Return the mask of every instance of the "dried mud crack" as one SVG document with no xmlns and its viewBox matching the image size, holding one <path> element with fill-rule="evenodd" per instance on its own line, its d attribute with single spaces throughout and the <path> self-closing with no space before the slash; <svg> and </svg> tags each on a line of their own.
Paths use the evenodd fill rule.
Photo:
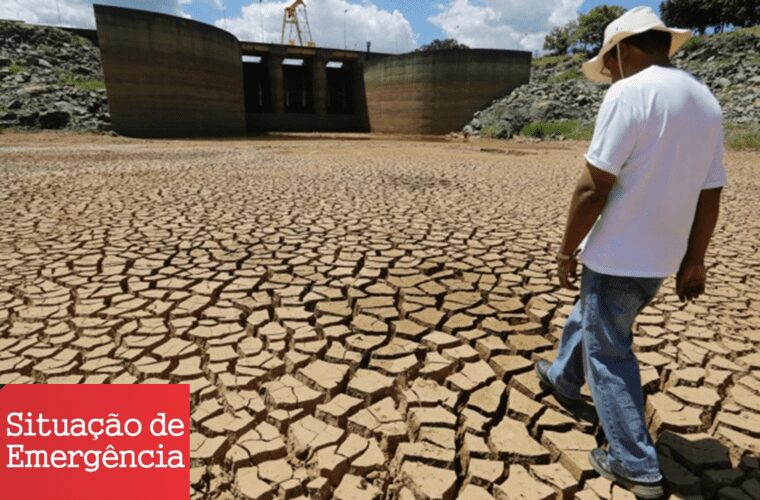
<svg viewBox="0 0 760 500">
<path fill-rule="evenodd" d="M 477 144 L 383 140 L 134 141 L 116 138 L 5 134 L 0 143 L 0 345 L 0 383 L 185 383 L 192 389 L 191 498 L 440 499 L 562 499 L 631 498 L 626 492 L 593 474 L 586 455 L 602 439 L 598 426 L 573 416 L 541 388 L 531 366 L 537 358 L 552 359 L 575 295 L 557 287 L 553 260 L 562 232 L 566 206 L 581 163 L 583 144 L 513 146 L 502 155 L 489 154 L 486 140 Z M 689 305 L 678 302 L 671 279 L 638 320 L 635 329 L 649 427 L 657 442 L 666 479 L 673 492 L 710 498 L 760 498 L 760 203 L 756 153 L 729 153 L 726 160 L 731 181 L 710 255 L 708 295 Z"/>
</svg>

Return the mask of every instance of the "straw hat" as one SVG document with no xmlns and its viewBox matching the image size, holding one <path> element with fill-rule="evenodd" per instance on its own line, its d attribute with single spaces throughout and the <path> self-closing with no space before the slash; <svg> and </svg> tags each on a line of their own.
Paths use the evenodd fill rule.
<svg viewBox="0 0 760 500">
<path fill-rule="evenodd" d="M 611 82 L 611 78 L 601 73 L 604 68 L 603 59 L 604 55 L 616 46 L 619 42 L 628 37 L 651 30 L 657 30 L 671 33 L 671 44 L 669 55 L 671 56 L 676 52 L 691 38 L 692 34 L 688 29 L 668 28 L 651 8 L 642 6 L 631 9 L 607 26 L 604 35 L 604 43 L 597 56 L 583 64 L 582 69 L 585 76 L 594 82 L 605 83 Z"/>
</svg>

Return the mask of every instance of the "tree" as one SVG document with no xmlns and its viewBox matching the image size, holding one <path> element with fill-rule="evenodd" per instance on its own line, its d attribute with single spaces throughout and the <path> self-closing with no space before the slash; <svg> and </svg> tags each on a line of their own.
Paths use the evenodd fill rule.
<svg viewBox="0 0 760 500">
<path fill-rule="evenodd" d="M 660 4 L 660 9 L 661 17 L 667 26 L 686 28 L 694 30 L 700 34 L 704 34 L 708 27 L 713 26 L 717 28 L 723 25 L 722 16 L 723 8 L 722 1 L 686 0 L 666 0 Z"/>
<path fill-rule="evenodd" d="M 577 21 L 572 21 L 561 27 L 554 27 L 550 33 L 545 38 L 543 49 L 550 51 L 554 55 L 562 55 L 567 53 L 567 52 L 574 43 L 576 33 L 578 26 Z"/>
<path fill-rule="evenodd" d="M 470 47 L 464 44 L 459 42 L 455 39 L 451 38 L 440 40 L 442 39 L 436 39 L 431 42 L 416 49 L 415 52 L 425 52 L 441 50 L 458 49 L 469 49 Z"/>
<path fill-rule="evenodd" d="M 754 26 L 760 24 L 760 0 L 722 0 L 722 21 L 727 25 L 732 25 L 738 27 L 745 27 Z"/>
<path fill-rule="evenodd" d="M 591 9 L 586 15 L 581 15 L 578 19 L 578 28 L 576 31 L 575 41 L 585 47 L 589 53 L 595 53 L 600 49 L 603 43 L 605 27 L 626 12 L 625 8 L 618 6 L 601 5 Z"/>
<path fill-rule="evenodd" d="M 709 27 L 720 33 L 726 26 L 745 27 L 760 24 L 760 0 L 716 0 L 712 1 L 696 0 L 665 0 L 660 5 L 660 13 L 664 22 L 670 26 L 688 28 L 696 31 L 700 34 L 704 34 Z"/>
</svg>

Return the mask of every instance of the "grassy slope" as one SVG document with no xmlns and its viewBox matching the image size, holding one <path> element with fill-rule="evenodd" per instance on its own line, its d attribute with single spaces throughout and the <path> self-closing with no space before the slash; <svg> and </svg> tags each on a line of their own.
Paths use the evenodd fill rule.
<svg viewBox="0 0 760 500">
<path fill-rule="evenodd" d="M 529 124 L 521 130 L 520 135 L 531 137 L 550 138 L 561 136 L 569 139 L 582 140 L 590 140 L 593 132 L 593 127 L 584 125 L 577 121 L 559 121 L 557 122 L 537 122 Z M 738 125 L 730 125 L 726 127 L 725 137 L 727 148 L 743 150 L 760 150 L 760 124 Z M 537 68 L 543 68 L 549 66 L 558 66 L 568 62 L 572 59 L 580 65 L 583 58 L 579 53 L 575 55 L 547 56 L 534 59 L 532 65 Z M 718 34 L 710 36 L 729 38 L 744 33 L 750 33 L 760 37 L 760 26 L 756 26 Z M 549 80 L 556 82 L 574 78 L 582 78 L 580 71 L 571 69 L 558 74 Z M 708 36 L 694 38 L 688 42 L 686 48 L 702 45 Z M 758 64 L 760 64 L 760 54 L 758 57 Z"/>
</svg>

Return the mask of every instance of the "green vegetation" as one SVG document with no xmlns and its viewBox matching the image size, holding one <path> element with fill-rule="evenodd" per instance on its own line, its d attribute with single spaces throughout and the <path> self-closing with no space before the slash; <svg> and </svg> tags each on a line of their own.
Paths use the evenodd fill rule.
<svg viewBox="0 0 760 500">
<path fill-rule="evenodd" d="M 77 35 L 73 36 L 73 41 L 76 45 L 81 46 L 87 46 L 91 45 L 91 42 L 87 39 L 81 36 Z"/>
<path fill-rule="evenodd" d="M 577 21 L 572 21 L 562 26 L 555 26 L 545 37 L 543 48 L 557 55 L 566 54 L 575 41 L 575 34 L 578 29 L 578 25 Z"/>
<path fill-rule="evenodd" d="M 105 85 L 104 81 L 97 79 L 91 78 L 89 79 L 75 79 L 72 86 L 79 89 L 91 91 L 92 90 L 105 90 Z"/>
<path fill-rule="evenodd" d="M 730 38 L 741 35 L 751 35 L 760 36 L 760 25 L 756 26 L 751 26 L 748 28 L 740 28 L 733 31 L 725 31 L 722 33 L 716 33 L 712 36 L 720 38 Z M 695 38 L 699 38 L 706 41 L 710 37 L 706 35 L 699 37 L 693 37 Z"/>
<path fill-rule="evenodd" d="M 733 36 L 744 33 L 749 33 L 760 37 L 760 9 L 758 0 L 665 0 L 659 6 L 660 16 L 667 25 L 691 29 L 700 34 L 687 43 L 686 49 L 695 48 L 705 42 L 705 33 L 711 27 L 717 34 L 712 36 Z M 545 38 L 543 48 L 555 56 L 583 50 L 590 54 L 596 53 L 601 45 L 605 27 L 626 11 L 623 7 L 612 5 L 599 5 L 564 25 L 555 27 Z"/>
<path fill-rule="evenodd" d="M 557 138 L 561 136 L 567 139 L 583 141 L 591 140 L 593 133 L 593 124 L 584 124 L 577 120 L 563 120 L 559 121 L 552 121 L 534 122 L 527 125 L 519 132 L 521 136 L 545 139 Z M 725 144 L 727 149 L 750 151 L 760 151 L 760 124 L 728 125 L 725 130 Z M 484 128 L 481 132 L 482 137 L 497 137 L 500 129 L 494 126 Z"/>
<path fill-rule="evenodd" d="M 459 42 L 455 39 L 451 38 L 440 40 L 442 39 L 436 39 L 431 42 L 416 49 L 414 52 L 427 52 L 440 50 L 461 49 L 461 50 L 471 48 L 465 44 Z"/>
<path fill-rule="evenodd" d="M 728 148 L 738 150 L 745 150 L 760 151 L 760 125 L 756 124 L 745 124 L 743 125 L 731 125 L 726 127 L 725 132 L 725 143 Z"/>
<path fill-rule="evenodd" d="M 571 40 L 576 44 L 580 45 L 589 53 L 597 53 L 603 44 L 604 33 L 606 26 L 625 13 L 626 9 L 620 6 L 600 5 L 591 9 L 587 14 L 579 16 L 577 23 L 577 28 L 572 34 Z"/>
<path fill-rule="evenodd" d="M 497 124 L 493 124 L 487 126 L 483 128 L 480 132 L 481 137 L 488 138 L 499 138 L 504 129 L 503 127 Z"/>
<path fill-rule="evenodd" d="M 593 125 L 589 124 L 584 124 L 577 120 L 562 120 L 558 121 L 534 122 L 527 125 L 520 131 L 520 135 L 529 137 L 540 138 L 556 138 L 560 136 L 573 140 L 590 140 L 593 134 Z"/>
<path fill-rule="evenodd" d="M 27 67 L 22 64 L 15 62 L 8 67 L 10 74 L 17 74 L 21 72 L 27 71 Z"/>
<path fill-rule="evenodd" d="M 572 61 L 580 63 L 586 59 L 585 55 L 582 53 L 577 53 L 572 55 L 556 55 L 552 56 L 550 55 L 532 59 L 532 66 L 539 67 L 554 66 Z"/>
<path fill-rule="evenodd" d="M 603 42 L 603 35 L 606 26 L 624 13 L 626 9 L 620 6 L 600 5 L 591 9 L 588 13 L 580 15 L 577 20 L 573 20 L 563 26 L 554 28 L 545 38 L 543 48 L 556 55 L 566 54 L 569 50 L 584 50 L 589 53 L 593 53 L 599 50 Z"/>
<path fill-rule="evenodd" d="M 695 50 L 701 46 L 706 42 L 706 37 L 700 36 L 693 36 L 683 45 L 682 50 L 686 52 L 690 52 L 691 50 Z"/>
<path fill-rule="evenodd" d="M 684 45 L 682 50 L 687 52 L 695 50 L 706 43 L 710 38 L 725 39 L 730 39 L 738 36 L 747 35 L 752 35 L 760 37 L 760 26 L 755 26 L 753 27 L 741 28 L 731 31 L 727 31 L 710 35 L 695 35 L 688 41 Z M 760 56 L 756 59 L 760 62 Z"/>
<path fill-rule="evenodd" d="M 721 32 L 727 27 L 752 27 L 760 24 L 760 11 L 757 0 L 714 0 L 710 1 L 698 0 L 665 0 L 660 5 L 660 14 L 663 20 L 667 25 L 688 28 L 703 34 L 711 27 L 717 32 Z"/>
<path fill-rule="evenodd" d="M 549 80 L 550 83 L 558 83 L 567 81 L 572 80 L 578 80 L 583 78 L 582 74 L 578 68 L 572 68 L 559 74 L 552 76 Z"/>
<path fill-rule="evenodd" d="M 92 78 L 85 78 L 79 77 L 67 72 L 59 72 L 58 74 L 62 84 L 76 88 L 89 91 L 94 90 L 101 90 L 105 89 L 105 84 L 103 80 Z"/>
<path fill-rule="evenodd" d="M 532 59 L 532 65 L 536 67 L 552 66 L 569 60 L 571 56 L 562 54 L 564 55 L 545 56 L 538 58 Z"/>
</svg>

